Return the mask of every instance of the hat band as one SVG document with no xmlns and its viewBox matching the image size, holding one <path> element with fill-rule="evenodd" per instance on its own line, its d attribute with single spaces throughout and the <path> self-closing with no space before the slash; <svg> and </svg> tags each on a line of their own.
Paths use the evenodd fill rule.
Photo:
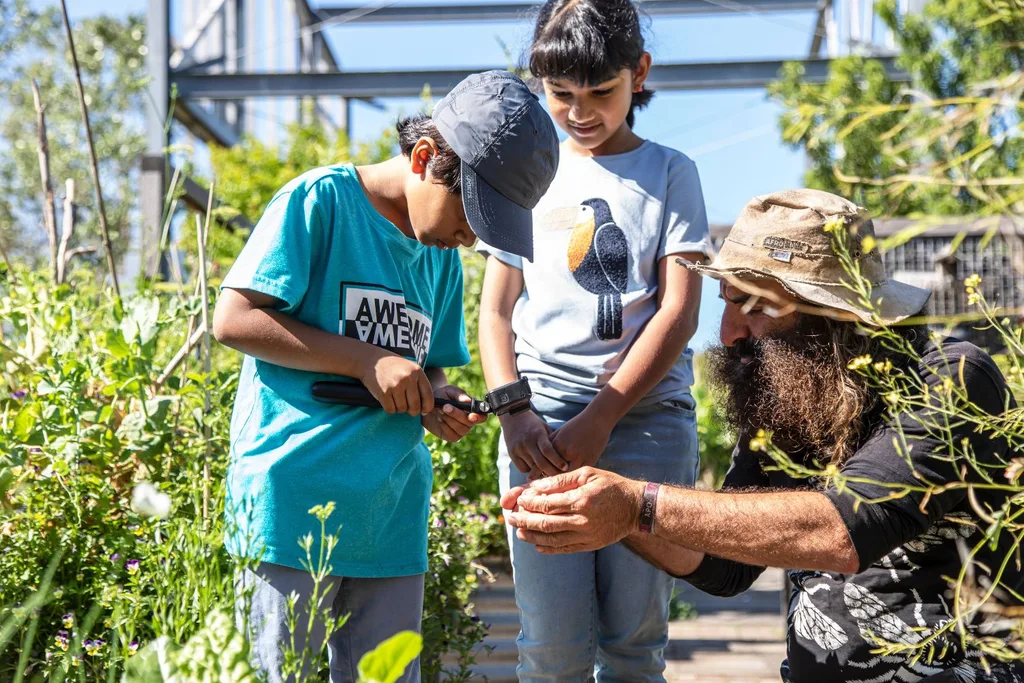
<svg viewBox="0 0 1024 683">
<path fill-rule="evenodd" d="M 712 266 L 720 270 L 738 269 L 758 271 L 779 279 L 818 285 L 842 285 L 841 279 L 848 275 L 841 265 L 840 258 L 834 254 L 812 253 L 750 245 L 727 238 Z M 873 286 L 882 286 L 888 281 L 880 259 L 861 256 L 862 273 Z"/>
</svg>

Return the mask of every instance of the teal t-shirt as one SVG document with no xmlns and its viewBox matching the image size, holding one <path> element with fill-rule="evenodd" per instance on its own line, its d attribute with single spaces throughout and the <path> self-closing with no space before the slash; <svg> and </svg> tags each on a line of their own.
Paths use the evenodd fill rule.
<svg viewBox="0 0 1024 683">
<path fill-rule="evenodd" d="M 330 561 L 335 576 L 388 577 L 425 573 L 428 511 L 433 472 L 420 417 L 390 415 L 379 409 L 324 404 L 312 399 L 311 386 L 315 381 L 340 377 L 290 369 L 245 356 L 231 426 L 231 459 L 227 476 L 228 551 L 299 569 L 305 556 L 297 541 L 310 532 L 315 540 L 314 563 L 320 536 L 319 522 L 308 512 L 313 506 L 333 501 L 337 508 L 327 525 L 329 533 L 343 525 Z M 221 287 L 254 290 L 281 299 L 283 312 L 304 323 L 386 348 L 425 367 L 455 367 L 469 363 L 462 306 L 463 282 L 459 253 L 427 247 L 407 237 L 372 208 L 351 165 L 313 169 L 290 182 L 274 196 Z"/>
</svg>

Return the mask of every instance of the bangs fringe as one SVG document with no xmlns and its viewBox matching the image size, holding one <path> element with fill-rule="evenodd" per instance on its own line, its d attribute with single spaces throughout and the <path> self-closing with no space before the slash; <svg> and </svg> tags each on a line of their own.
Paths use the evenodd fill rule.
<svg viewBox="0 0 1024 683">
<path fill-rule="evenodd" d="M 570 0 L 566 4 L 549 3 L 542 9 L 530 54 L 529 67 L 533 77 L 565 79 L 582 86 L 593 87 L 615 77 L 623 69 L 633 69 L 638 65 L 644 51 L 644 42 L 640 30 L 638 14 L 631 2 L 596 2 L 592 0 Z"/>
</svg>

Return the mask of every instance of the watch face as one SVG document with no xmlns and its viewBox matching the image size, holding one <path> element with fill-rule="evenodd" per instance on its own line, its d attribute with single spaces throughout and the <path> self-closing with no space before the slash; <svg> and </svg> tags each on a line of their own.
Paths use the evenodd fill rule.
<svg viewBox="0 0 1024 683">
<path fill-rule="evenodd" d="M 521 379 L 496 389 L 488 395 L 488 400 L 495 412 L 500 410 L 502 414 L 509 411 L 504 410 L 505 407 L 512 406 L 511 412 L 515 412 L 514 406 L 520 404 L 527 403 L 532 396 L 528 381 L 524 379 Z"/>
</svg>

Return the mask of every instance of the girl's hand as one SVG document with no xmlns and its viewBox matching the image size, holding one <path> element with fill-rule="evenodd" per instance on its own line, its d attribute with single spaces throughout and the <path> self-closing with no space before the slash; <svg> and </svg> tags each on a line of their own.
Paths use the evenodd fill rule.
<svg viewBox="0 0 1024 683">
<path fill-rule="evenodd" d="M 554 432 L 553 443 L 555 449 L 569 465 L 569 471 L 596 464 L 607 446 L 611 433 L 611 427 L 607 421 L 592 419 L 585 411 L 567 422 Z"/>
<path fill-rule="evenodd" d="M 513 463 L 520 472 L 526 473 L 538 471 L 546 476 L 552 476 L 567 471 L 568 465 L 553 446 L 550 437 L 552 430 L 548 424 L 531 409 L 517 414 L 502 416 L 501 420 L 503 435 L 509 455 Z"/>
<path fill-rule="evenodd" d="M 432 411 L 421 418 L 424 428 L 436 436 L 448 442 L 455 443 L 465 436 L 475 424 L 483 423 L 487 416 L 476 413 L 468 413 L 452 406 L 446 405 L 442 407 L 435 407 Z M 471 398 L 455 385 L 448 385 L 438 390 L 438 396 L 445 398 L 462 402 L 468 402 Z"/>
<path fill-rule="evenodd" d="M 363 376 L 358 377 L 389 414 L 406 413 L 412 416 L 426 415 L 434 409 L 433 393 L 430 382 L 422 368 L 417 364 L 394 354 L 385 352 L 378 356 L 364 368 Z"/>
</svg>

